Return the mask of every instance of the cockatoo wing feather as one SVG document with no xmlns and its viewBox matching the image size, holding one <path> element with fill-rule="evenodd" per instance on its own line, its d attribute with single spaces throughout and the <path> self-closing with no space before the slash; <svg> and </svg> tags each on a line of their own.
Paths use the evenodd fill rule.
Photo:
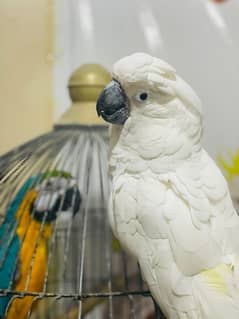
<svg viewBox="0 0 239 319">
<path fill-rule="evenodd" d="M 151 291 L 155 291 L 155 299 L 164 301 L 166 293 L 167 298 L 179 299 L 172 304 L 178 304 L 178 311 L 189 311 L 191 317 L 191 311 L 200 311 L 194 305 L 192 276 L 200 276 L 206 269 L 213 269 L 225 262 L 230 254 L 237 255 L 238 240 L 235 231 L 239 229 L 238 219 L 231 202 L 226 182 L 212 160 L 205 154 L 200 168 L 187 165 L 161 178 L 155 178 L 147 173 L 135 176 L 129 174 L 120 175 L 115 181 L 112 195 L 110 219 L 115 234 L 120 240 L 124 247 L 139 260 L 143 275 L 150 287 Z M 208 189 L 213 187 L 214 191 L 213 197 L 208 195 Z M 165 276 L 172 277 L 170 286 Z M 211 179 L 215 180 L 214 184 Z"/>
</svg>

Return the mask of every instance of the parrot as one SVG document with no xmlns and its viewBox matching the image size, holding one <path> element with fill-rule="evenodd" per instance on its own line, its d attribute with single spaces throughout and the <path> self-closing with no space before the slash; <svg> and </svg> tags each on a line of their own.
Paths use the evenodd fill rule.
<svg viewBox="0 0 239 319">
<path fill-rule="evenodd" d="M 144 279 L 148 286 L 152 296 L 167 319 L 239 319 L 239 217 L 233 205 L 227 183 L 219 168 L 203 147 L 202 143 L 203 123 L 202 103 L 193 89 L 177 73 L 174 67 L 162 60 L 145 53 L 134 53 L 119 60 L 113 65 L 112 80 L 103 90 L 99 96 L 96 105 L 97 114 L 110 124 L 109 169 L 112 180 L 112 187 L 109 202 L 108 217 L 114 235 L 120 242 L 123 248 L 137 259 Z"/>
<path fill-rule="evenodd" d="M 64 176 L 62 172 L 55 171 L 43 173 L 39 176 L 41 183 L 26 191 L 20 206 L 14 215 L 17 221 L 17 225 L 14 236 L 17 243 L 17 247 L 14 251 L 15 258 L 10 260 L 7 265 L 11 266 L 9 272 L 13 272 L 17 260 L 17 273 L 10 276 L 13 281 L 12 288 L 17 291 L 23 291 L 42 292 L 44 285 L 45 275 L 48 266 L 47 249 L 47 244 L 53 232 L 53 227 L 52 223 L 59 215 L 70 214 L 74 215 L 78 212 L 81 201 L 81 196 L 75 181 L 69 174 Z M 26 318 L 34 300 L 34 296 L 26 296 L 23 298 L 15 298 L 10 295 L 5 297 L 0 297 L 0 303 L 2 299 L 3 306 L 1 310 L 0 318 L 3 318 L 8 304 L 8 310 L 6 316 L 7 319 L 13 319 L 17 318 L 22 319 Z M 7 261 L 9 260 L 11 248 L 5 259 Z"/>
<path fill-rule="evenodd" d="M 36 181 L 36 176 L 29 178 L 18 192 L 14 199 L 9 206 L 7 210 L 3 224 L 0 227 L 0 259 L 1 257 L 0 266 L 0 289 L 7 289 L 12 281 L 17 275 L 17 271 L 18 269 L 14 266 L 17 264 L 17 260 L 18 252 L 20 248 L 20 242 L 19 238 L 15 232 L 15 217 L 18 210 L 20 210 L 21 204 L 25 197 L 28 191 L 31 187 Z M 0 318 L 4 317 L 5 310 L 8 303 L 12 296 L 7 295 L 5 296 L 0 296 Z"/>
</svg>

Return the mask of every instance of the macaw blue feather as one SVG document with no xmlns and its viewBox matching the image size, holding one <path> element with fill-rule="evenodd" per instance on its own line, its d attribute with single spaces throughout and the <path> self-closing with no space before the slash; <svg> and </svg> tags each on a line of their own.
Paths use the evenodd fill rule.
<svg viewBox="0 0 239 319">
<path fill-rule="evenodd" d="M 5 231 L 9 223 L 12 223 L 13 218 L 15 215 L 20 205 L 26 194 L 29 189 L 39 177 L 37 176 L 32 176 L 26 181 L 13 200 L 10 205 L 6 213 L 4 221 L 0 228 L 0 240 L 2 237 L 2 235 Z"/>
<path fill-rule="evenodd" d="M 1 247 L 0 250 L 1 267 L 0 270 L 0 283 L 1 289 L 6 289 L 8 288 L 11 281 L 12 281 L 15 268 L 17 260 L 18 252 L 20 248 L 20 241 L 17 235 L 14 235 L 14 236 L 8 249 L 6 258 L 4 257 L 6 248 L 5 247 Z M 0 299 L 0 318 L 2 318 L 3 317 L 8 303 L 12 296 L 8 295 L 6 296 L 1 296 Z"/>
<path fill-rule="evenodd" d="M 16 223 L 15 216 L 27 192 L 31 187 L 34 183 L 38 177 L 34 176 L 30 177 L 19 191 L 10 205 L 6 213 L 5 218 L 3 223 L 0 227 L 0 289 L 5 289 L 9 288 L 9 285 L 14 278 L 16 271 L 17 260 L 21 243 L 16 233 Z M 12 296 L 0 296 L 0 318 L 3 318 L 8 303 Z"/>
</svg>

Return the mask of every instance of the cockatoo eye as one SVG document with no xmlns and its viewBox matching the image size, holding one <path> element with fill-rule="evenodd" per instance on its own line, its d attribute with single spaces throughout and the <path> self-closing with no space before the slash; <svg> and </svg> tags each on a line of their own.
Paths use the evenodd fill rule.
<svg viewBox="0 0 239 319">
<path fill-rule="evenodd" d="M 149 95 L 147 92 L 142 92 L 138 93 L 135 97 L 135 99 L 139 102 L 143 102 L 147 100 Z"/>
</svg>

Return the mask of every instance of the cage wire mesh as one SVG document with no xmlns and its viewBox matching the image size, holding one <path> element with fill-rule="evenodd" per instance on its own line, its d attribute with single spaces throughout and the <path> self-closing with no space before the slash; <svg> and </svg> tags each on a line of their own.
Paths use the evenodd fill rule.
<svg viewBox="0 0 239 319">
<path fill-rule="evenodd" d="M 0 307 L 2 300 L 8 300 L 8 304 L 0 318 L 31 318 L 68 319 L 85 318 L 89 319 L 100 318 L 135 318 L 139 319 L 164 318 L 159 308 L 155 306 L 148 290 L 142 281 L 137 263 L 122 251 L 116 239 L 112 237 L 107 218 L 107 205 L 109 193 L 107 135 L 107 128 L 98 126 L 78 126 L 57 126 L 54 131 L 37 138 L 13 150 L 0 158 L 0 201 L 1 205 L 0 250 L 0 277 L 12 252 L 12 247 L 17 233 L 20 238 L 20 245 L 15 253 L 15 259 L 8 265 L 8 269 L 12 269 L 10 278 L 5 287 L 0 281 Z M 24 225 L 24 219 L 27 203 L 23 208 L 23 203 L 30 191 L 35 191 L 35 201 L 27 205 L 31 210 L 31 216 Z M 7 217 L 24 186 L 26 191 L 21 203 L 13 216 Z M 69 175 L 63 185 L 57 184 L 57 192 L 47 192 L 51 180 L 55 178 L 60 180 Z M 36 198 L 40 193 L 44 194 L 43 211 L 41 218 L 37 214 Z M 57 202 L 56 220 L 49 221 L 49 206 Z M 30 234 L 33 221 L 38 216 L 34 237 Z M 39 251 L 45 247 L 46 253 L 45 259 L 39 257 Z M 81 199 L 80 206 L 75 204 L 79 199 L 78 192 Z M 34 280 L 39 281 L 37 286 L 33 285 Z M 75 186 L 68 187 L 75 180 Z M 69 187 L 72 191 L 69 198 Z M 77 212 L 73 212 L 76 207 Z"/>
</svg>

